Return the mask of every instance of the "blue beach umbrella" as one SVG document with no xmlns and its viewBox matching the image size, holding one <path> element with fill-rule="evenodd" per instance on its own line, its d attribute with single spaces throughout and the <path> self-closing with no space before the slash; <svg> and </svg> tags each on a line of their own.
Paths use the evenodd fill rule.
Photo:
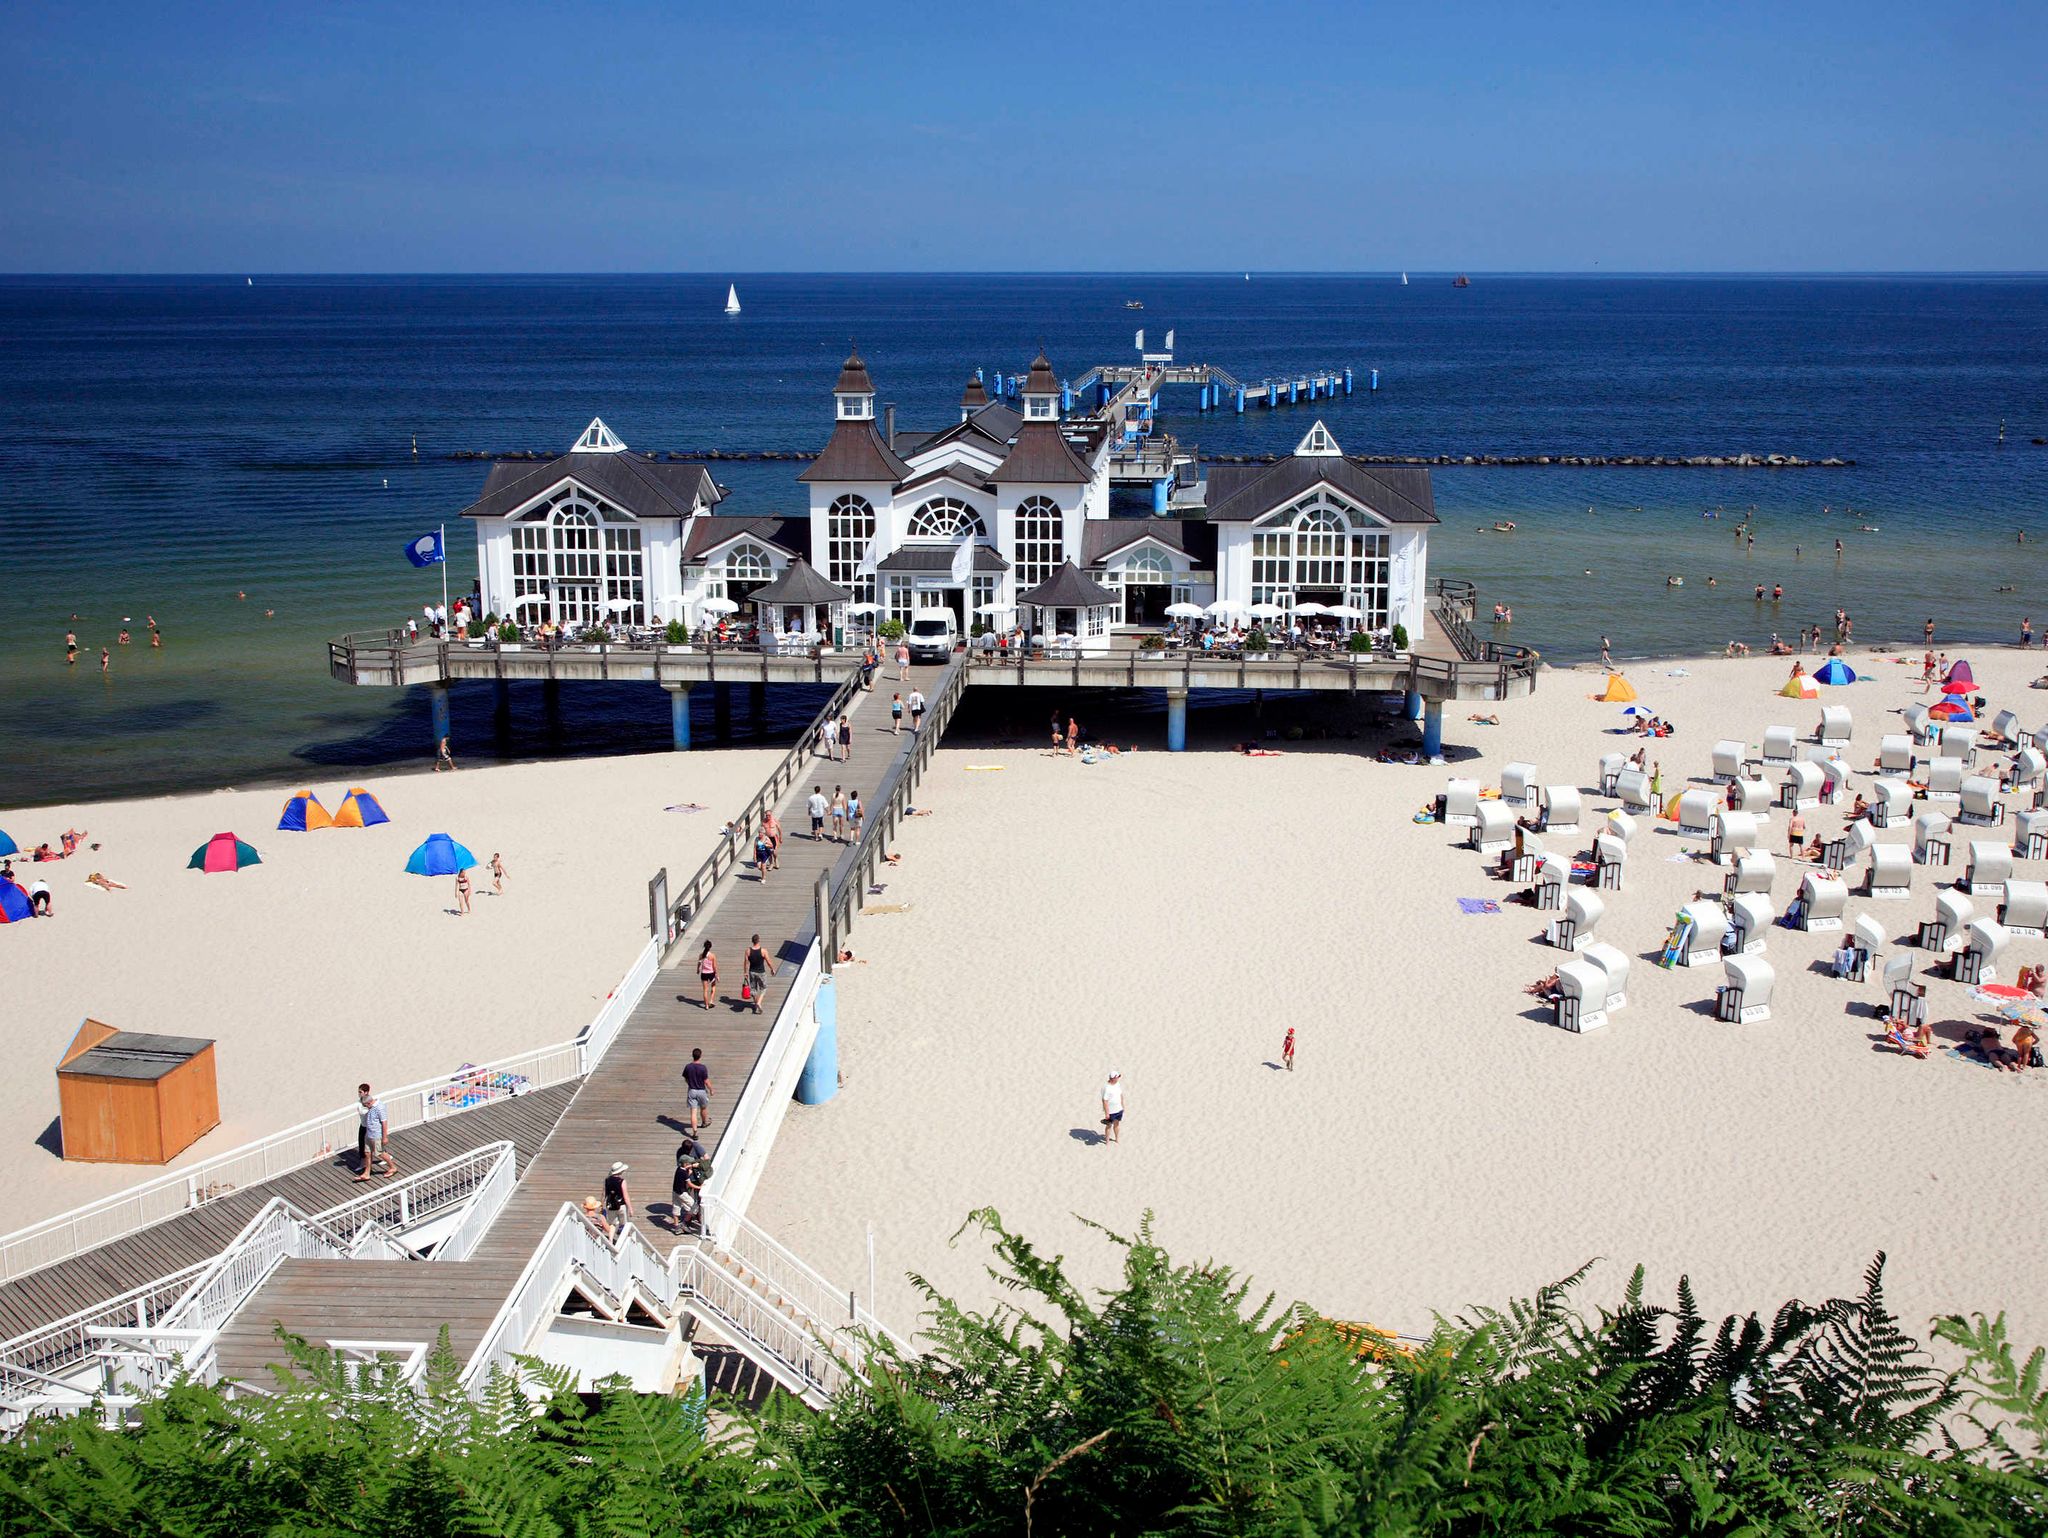
<svg viewBox="0 0 2048 1538">
<path fill-rule="evenodd" d="M 4 830 L 0 830 L 0 856 L 9 856 L 19 852 L 19 846 Z"/>
<path fill-rule="evenodd" d="M 1832 685 L 1843 685 L 1856 682 L 1856 675 L 1852 669 L 1839 658 L 1830 658 L 1811 675 L 1821 684 Z"/>
<path fill-rule="evenodd" d="M 405 867 L 407 873 L 426 876 L 447 876 L 476 866 L 480 863 L 472 853 L 445 833 L 433 833 L 410 854 Z"/>
<path fill-rule="evenodd" d="M 1622 714 L 1626 717 L 1648 716 L 1654 713 L 1647 707 L 1636 705 L 1631 705 L 1623 709 Z"/>
</svg>

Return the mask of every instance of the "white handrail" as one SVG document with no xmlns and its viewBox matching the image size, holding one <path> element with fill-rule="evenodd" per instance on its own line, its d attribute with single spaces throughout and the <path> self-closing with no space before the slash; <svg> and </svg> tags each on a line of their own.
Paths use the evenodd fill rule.
<svg viewBox="0 0 2048 1538">
<path fill-rule="evenodd" d="M 761 1287 L 805 1313 L 817 1328 L 837 1336 L 846 1331 L 863 1331 L 886 1340 L 906 1357 L 915 1354 L 908 1342 L 890 1330 L 861 1305 L 853 1289 L 839 1287 L 771 1235 L 716 1196 L 706 1200 L 707 1216 L 705 1243 L 716 1253 L 726 1255 L 760 1282 Z"/>
<path fill-rule="evenodd" d="M 709 1321 L 747 1357 L 813 1408 L 820 1408 L 850 1380 L 851 1371 L 845 1341 L 805 1328 L 801 1320 L 786 1314 L 718 1266 L 713 1256 L 692 1246 L 674 1251 L 672 1263 L 679 1307 Z"/>
<path fill-rule="evenodd" d="M 794 1088 L 793 1075 L 777 1072 L 788 1066 L 791 1039 L 801 1030 L 815 998 L 823 957 L 823 939 L 814 938 L 802 960 L 757 1059 L 757 1066 L 744 1083 L 719 1142 L 719 1156 L 706 1193 L 736 1209 L 729 1192 L 751 1192 L 751 1182 L 741 1178 L 761 1156 L 749 1157 L 749 1144 L 755 1128 L 774 1096 L 785 1102 Z M 781 1106 L 776 1104 L 777 1122 Z"/>
</svg>

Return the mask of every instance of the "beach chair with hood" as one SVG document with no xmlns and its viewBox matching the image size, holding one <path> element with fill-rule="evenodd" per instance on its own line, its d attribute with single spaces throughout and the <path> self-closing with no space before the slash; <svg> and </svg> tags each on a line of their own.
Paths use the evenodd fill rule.
<svg viewBox="0 0 2048 1538">
<path fill-rule="evenodd" d="M 1996 920 L 1980 918 L 1972 921 L 1965 932 L 1964 945 L 1956 953 L 1954 963 L 1954 980 L 1975 987 L 1980 987 L 1997 981 L 1999 961 L 2008 944 L 2008 933 Z"/>
<path fill-rule="evenodd" d="M 1902 845 L 1875 844 L 1868 851 L 1869 861 L 1867 881 L 1867 895 L 1874 900 L 1905 900 L 1911 897 L 1912 866 L 1909 849 Z"/>
<path fill-rule="evenodd" d="M 1605 1004 L 1607 976 L 1604 970 L 1587 960 L 1575 958 L 1561 963 L 1557 969 L 1558 991 L 1553 1007 L 1555 1024 L 1565 1030 L 1578 1033 L 1600 1028 L 1608 1022 Z"/>
<path fill-rule="evenodd" d="M 1732 952 L 1736 954 L 1761 953 L 1766 947 L 1769 929 L 1777 917 L 1775 906 L 1768 893 L 1744 893 L 1733 898 L 1728 906 Z"/>
<path fill-rule="evenodd" d="M 1923 866 L 1948 865 L 1952 854 L 1952 821 L 1947 814 L 1937 810 L 1928 810 L 1916 815 L 1913 825 L 1913 861 Z"/>
<path fill-rule="evenodd" d="M 2001 842 L 1987 841 L 1971 841 L 1968 847 L 1968 857 L 1963 884 L 1974 898 L 1988 898 L 1994 901 L 2002 898 L 2005 884 L 2012 876 L 2014 864 L 2011 848 Z"/>
<path fill-rule="evenodd" d="M 2017 858 L 2033 860 L 2048 858 L 2048 809 L 2036 809 L 2017 813 L 2013 819 L 2014 827 L 2013 849 Z"/>
<path fill-rule="evenodd" d="M 2001 800 L 1999 782 L 1991 776 L 1973 775 L 1964 779 L 1959 790 L 1960 804 L 1954 821 L 1967 826 L 1990 827 L 2003 822 L 2006 808 Z"/>
<path fill-rule="evenodd" d="M 2009 880 L 2005 885 L 2003 903 L 1998 912 L 1999 923 L 2014 937 L 2044 939 L 2044 928 L 2048 928 L 2048 884 L 2031 880 Z"/>
<path fill-rule="evenodd" d="M 1935 897 L 1935 913 L 1932 919 L 1922 921 L 1917 934 L 1919 948 L 1939 953 L 1958 948 L 1969 923 L 1974 919 L 1974 906 L 1967 895 L 1952 889 L 1936 892 Z"/>
<path fill-rule="evenodd" d="M 1752 954 L 1728 957 L 1724 962 L 1725 981 L 1717 991 L 1717 1016 L 1723 1022 L 1744 1024 L 1761 1022 L 1770 1018 L 1775 972 L 1767 957 Z"/>
<path fill-rule="evenodd" d="M 1802 879 L 1795 909 L 1798 915 L 1798 927 L 1809 932 L 1827 932 L 1841 929 L 1848 893 L 1847 885 L 1836 875 L 1819 871 L 1809 871 Z"/>
</svg>

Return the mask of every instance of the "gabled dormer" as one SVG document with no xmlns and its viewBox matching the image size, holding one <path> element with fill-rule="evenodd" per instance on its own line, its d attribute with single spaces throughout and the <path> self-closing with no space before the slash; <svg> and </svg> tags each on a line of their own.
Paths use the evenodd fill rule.
<svg viewBox="0 0 2048 1538">
<path fill-rule="evenodd" d="M 806 484 L 841 483 L 885 483 L 891 486 L 909 475 L 908 465 L 883 442 L 874 420 L 875 387 L 857 351 L 848 356 L 834 389 L 835 425 L 830 439 L 814 463 L 797 478 Z"/>
<path fill-rule="evenodd" d="M 1319 418 L 1293 451 L 1296 457 L 1311 458 L 1343 458 L 1342 450 L 1323 421 Z"/>
<path fill-rule="evenodd" d="M 847 359 L 835 387 L 836 419 L 840 421 L 874 421 L 875 387 L 856 349 Z"/>
</svg>

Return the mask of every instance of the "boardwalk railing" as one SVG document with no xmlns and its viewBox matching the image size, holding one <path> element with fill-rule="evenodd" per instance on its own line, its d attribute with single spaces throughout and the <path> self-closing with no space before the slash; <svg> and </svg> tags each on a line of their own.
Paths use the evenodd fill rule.
<svg viewBox="0 0 2048 1538">
<path fill-rule="evenodd" d="M 611 680 L 613 658 L 625 661 L 619 680 L 658 683 L 759 682 L 770 675 L 782 681 L 834 682 L 856 658 L 843 648 L 834 652 L 815 640 L 793 647 L 788 636 L 770 635 L 761 642 L 739 642 L 671 644 L 658 632 L 625 635 L 606 641 L 559 640 L 546 645 L 533 638 L 501 645 L 496 639 L 407 640 L 401 631 L 388 631 L 347 634 L 329 642 L 330 677 L 350 683 L 397 684 L 410 673 L 414 682 L 427 682 L 421 671 L 430 669 L 433 679 L 552 679 L 562 665 L 566 677 L 591 678 L 589 664 L 595 660 L 597 681 Z M 808 680 L 801 669 L 764 669 L 763 658 L 811 662 Z M 678 661 L 665 669 L 664 658 Z M 721 678 L 721 660 L 728 664 Z"/>
<path fill-rule="evenodd" d="M 1334 679 L 1350 690 L 1438 692 L 1502 699 L 1513 684 L 1533 686 L 1540 660 L 1529 648 L 1479 641 L 1471 658 L 1430 658 L 1414 652 L 1394 656 L 1341 653 L 1329 655 L 1294 652 L 1161 654 L 1138 652 L 1050 657 L 1019 662 L 994 653 L 970 652 L 968 664 L 980 681 L 992 682 L 1021 673 L 1058 676 L 1072 688 L 1192 688 L 1201 686 L 1246 689 L 1315 689 Z"/>
<path fill-rule="evenodd" d="M 698 1317 L 809 1407 L 821 1410 L 855 1375 L 840 1341 L 829 1332 L 813 1329 L 806 1320 L 787 1312 L 721 1264 L 714 1254 L 698 1246 L 682 1246 L 671 1255 L 676 1306 Z"/>
<path fill-rule="evenodd" d="M 759 1179 L 816 1033 L 814 1003 L 825 960 L 824 950 L 814 933 L 799 935 L 806 949 L 755 1062 L 727 1119 L 707 1194 L 743 1212 Z"/>
<path fill-rule="evenodd" d="M 905 1356 L 914 1354 L 909 1343 L 887 1328 L 860 1301 L 856 1291 L 835 1284 L 745 1216 L 714 1196 L 707 1198 L 704 1243 L 752 1279 L 754 1284 L 802 1311 L 819 1331 L 831 1333 L 853 1332 L 848 1345 L 863 1350 L 860 1333 L 886 1340 Z"/>
</svg>

